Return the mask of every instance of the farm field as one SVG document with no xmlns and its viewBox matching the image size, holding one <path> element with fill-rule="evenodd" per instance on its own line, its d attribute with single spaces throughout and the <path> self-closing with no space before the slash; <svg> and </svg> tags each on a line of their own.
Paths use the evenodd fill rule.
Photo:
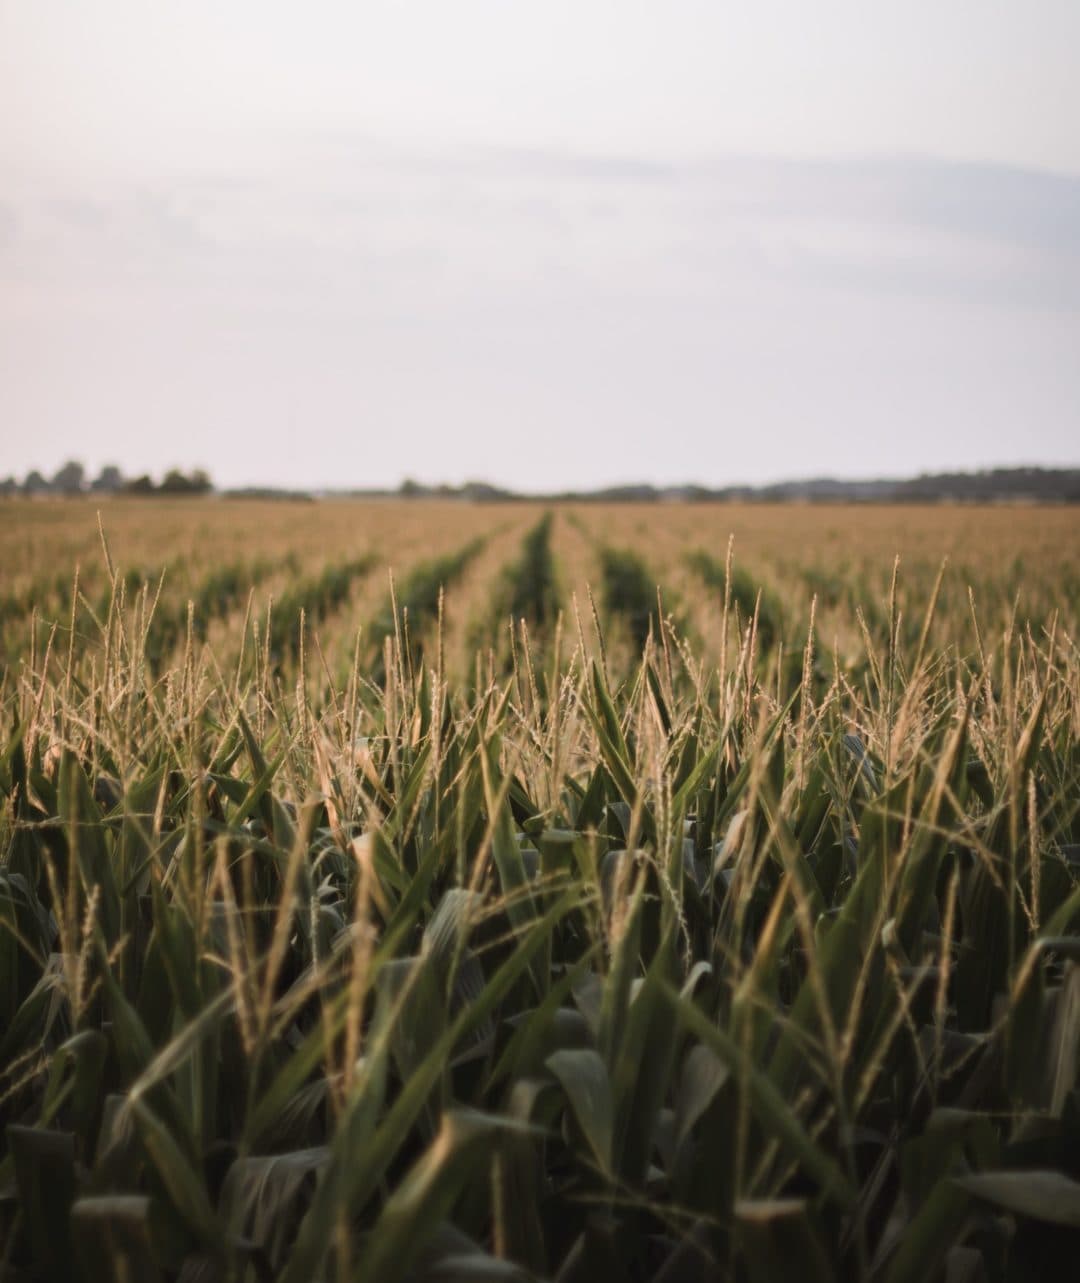
<svg viewBox="0 0 1080 1283">
<path fill-rule="evenodd" d="M 270 603 L 291 629 L 303 604 L 324 651 L 351 665 L 357 629 L 371 626 L 388 593 L 388 570 L 400 580 L 418 565 L 468 551 L 446 594 L 447 623 L 458 642 L 456 679 L 471 666 L 473 644 L 498 612 L 496 580 L 514 561 L 521 539 L 543 516 L 544 508 L 528 504 L 484 505 L 402 501 L 295 503 L 194 499 L 158 503 L 136 500 L 0 504 L 0 657 L 9 667 L 46 637 L 52 622 L 69 627 L 77 568 L 76 648 L 96 641 L 113 592 L 102 544 L 102 529 L 129 609 L 144 585 L 156 603 L 153 645 L 175 659 L 191 599 L 200 642 L 212 636 L 216 656 L 233 660 L 249 609 L 262 624 Z M 737 597 L 744 621 L 759 587 L 769 642 L 782 618 L 787 649 L 803 647 L 813 597 L 819 634 L 829 648 L 838 640 L 844 662 L 856 662 L 865 639 L 854 608 L 858 605 L 873 638 L 882 640 L 894 558 L 901 556 L 897 598 L 908 629 L 917 630 L 943 559 L 948 558 L 932 639 L 965 647 L 973 641 L 969 588 L 982 624 L 1000 632 L 1017 602 L 1020 618 L 1045 623 L 1054 612 L 1072 633 L 1080 598 L 1080 520 L 1071 508 L 748 505 L 589 505 L 559 508 L 549 535 L 558 608 L 572 621 L 574 597 L 587 614 L 589 587 L 602 607 L 605 550 L 632 552 L 663 590 L 711 659 L 717 659 L 728 539 L 732 537 Z"/>
<path fill-rule="evenodd" d="M 125 499 L 90 501 L 0 503 L 0 1278 L 176 1280 L 773 1280 L 1035 1280 L 1076 1256 L 1080 1224 L 1080 520 L 1076 508 L 722 505 L 570 505 Z"/>
</svg>

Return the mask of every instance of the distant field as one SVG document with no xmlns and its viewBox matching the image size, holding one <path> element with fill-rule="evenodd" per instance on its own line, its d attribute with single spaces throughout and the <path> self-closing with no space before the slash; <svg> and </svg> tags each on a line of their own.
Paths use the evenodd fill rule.
<svg viewBox="0 0 1080 1283">
<path fill-rule="evenodd" d="M 1080 1234 L 1080 514 L 1071 508 L 507 505 L 203 501 L 102 503 L 74 501 L 0 503 L 0 1277 L 16 1280 L 430 1280 L 891 1283 L 1060 1277 Z"/>
<path fill-rule="evenodd" d="M 446 616 L 459 677 L 471 658 L 471 644 L 499 606 L 497 585 L 527 531 L 543 514 L 539 507 L 426 502 L 284 503 L 199 499 L 0 503 L 0 642 L 8 663 L 30 650 L 30 615 L 36 608 L 40 642 L 51 623 L 70 624 L 75 568 L 79 568 L 78 646 L 92 639 L 111 590 L 98 524 L 98 515 L 129 606 L 145 583 L 157 600 L 158 630 L 181 644 L 176 622 L 193 600 L 200 630 L 228 654 L 238 641 L 248 608 L 261 617 L 272 601 L 287 610 L 303 607 L 325 651 L 351 659 L 356 635 L 377 614 L 387 595 L 389 570 L 400 582 L 418 565 L 484 541 L 446 585 Z M 1080 514 L 1070 507 L 754 505 L 592 505 L 558 508 L 551 526 L 550 547 L 558 606 L 572 622 L 574 595 L 580 611 L 588 613 L 588 588 L 604 609 L 604 549 L 631 552 L 712 656 L 720 639 L 717 621 L 723 598 L 699 553 L 724 566 L 731 537 L 744 615 L 748 590 L 761 588 L 773 635 L 801 650 L 813 598 L 821 640 L 850 658 L 863 644 L 856 606 L 875 637 L 882 628 L 895 557 L 900 556 L 899 599 L 909 627 L 915 627 L 944 559 L 948 558 L 934 638 L 971 644 L 969 587 L 983 623 L 996 629 L 1017 604 L 1021 619 L 1045 622 L 1055 610 L 1073 632 L 1080 603 Z M 317 593 L 318 580 L 337 571 L 348 581 L 326 602 Z"/>
</svg>

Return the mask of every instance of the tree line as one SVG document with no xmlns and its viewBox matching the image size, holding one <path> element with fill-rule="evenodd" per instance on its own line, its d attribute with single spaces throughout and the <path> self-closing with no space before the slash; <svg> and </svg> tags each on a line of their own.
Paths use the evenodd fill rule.
<svg viewBox="0 0 1080 1283">
<path fill-rule="evenodd" d="M 0 480 L 0 496 L 76 496 L 82 494 L 174 495 L 200 495 L 213 491 L 213 484 L 208 473 L 201 468 L 188 473 L 176 468 L 170 469 L 157 481 L 147 473 L 127 478 L 117 465 L 107 464 L 91 479 L 82 463 L 76 460 L 68 460 L 50 479 L 36 469 L 29 472 L 21 481 L 13 476 Z"/>
</svg>

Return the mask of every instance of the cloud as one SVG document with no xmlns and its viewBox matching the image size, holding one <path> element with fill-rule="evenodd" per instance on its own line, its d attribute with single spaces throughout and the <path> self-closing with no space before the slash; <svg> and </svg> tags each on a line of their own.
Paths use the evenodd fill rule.
<svg viewBox="0 0 1080 1283">
<path fill-rule="evenodd" d="M 384 146 L 364 136 L 330 134 L 309 153 L 328 175 L 347 173 L 452 182 L 464 180 L 480 185 L 528 184 L 564 189 L 607 186 L 667 188 L 686 197 L 724 201 L 729 211 L 765 217 L 849 218 L 896 222 L 1041 249 L 1080 253 L 1080 176 L 1006 166 L 959 162 L 912 156 L 891 156 L 820 160 L 738 155 L 675 161 L 536 148 L 450 146 L 437 150 Z"/>
<path fill-rule="evenodd" d="M 913 221 L 928 226 L 1046 252 L 1080 255 L 1080 177 L 998 166 L 923 161 L 902 163 L 895 167 L 896 199 L 898 208 Z"/>
<path fill-rule="evenodd" d="M 325 159 L 326 163 L 354 163 L 390 174 L 436 177 L 468 177 L 501 182 L 522 180 L 605 182 L 665 182 L 677 179 L 681 171 L 676 163 L 616 153 L 577 152 L 555 148 L 454 144 L 436 148 L 392 146 L 366 135 L 337 131 L 319 134 L 305 150 Z"/>
<path fill-rule="evenodd" d="M 183 284 L 258 281 L 296 288 L 391 291 L 401 300 L 413 289 L 473 293 L 537 291 L 540 297 L 569 284 L 601 294 L 710 291 L 723 279 L 736 290 L 756 283 L 974 300 L 1000 305 L 1080 308 L 1080 177 L 904 157 L 817 161 L 731 156 L 679 163 L 538 149 L 451 147 L 437 151 L 380 144 L 358 135 L 319 135 L 287 152 L 275 166 L 239 160 L 234 174 L 195 176 L 168 186 L 147 184 L 90 195 L 78 191 L 8 207 L 5 236 L 10 254 L 16 221 L 29 232 L 27 253 L 46 259 L 53 250 L 86 271 L 178 277 Z"/>
<path fill-rule="evenodd" d="M 565 459 L 573 455 L 583 479 L 685 479 L 688 459 L 712 482 L 824 470 L 882 472 L 1008 459 L 1021 443 L 1030 456 L 1059 460 L 1071 453 L 1080 394 L 1080 247 L 1073 221 L 1080 179 L 1010 169 L 894 157 L 812 162 L 737 155 L 667 163 L 506 148 L 413 149 L 316 135 L 266 161 L 243 154 L 229 173 L 196 173 L 183 180 L 9 194 L 0 213 L 0 342 L 12 420 L 32 447 L 53 439 L 58 460 L 77 446 L 70 425 L 91 423 L 105 452 L 153 468 L 153 441 L 181 436 L 222 480 L 396 480 L 421 456 L 430 479 L 472 474 L 519 482 L 516 442 L 543 441 L 534 484 L 565 483 Z M 251 473 L 255 434 L 262 473 Z"/>
</svg>

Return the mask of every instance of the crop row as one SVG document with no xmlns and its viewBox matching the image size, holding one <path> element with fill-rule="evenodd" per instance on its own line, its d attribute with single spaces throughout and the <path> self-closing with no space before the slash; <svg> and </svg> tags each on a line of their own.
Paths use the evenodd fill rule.
<svg viewBox="0 0 1080 1283">
<path fill-rule="evenodd" d="M 290 692 L 255 651 L 225 681 L 210 641 L 150 673 L 136 644 L 140 604 L 116 599 L 83 649 L 44 648 L 0 689 L 0 1127 L 0 1262 L 11 1279 L 385 1279 L 888 1280 L 1044 1278 L 1075 1249 L 1080 1217 L 1080 655 L 1059 622 L 961 632 L 959 613 L 937 621 L 933 586 L 905 626 L 898 583 L 855 666 L 821 665 L 813 632 L 782 681 L 774 605 L 715 551 L 681 564 L 687 577 L 662 589 L 626 534 L 604 532 L 598 611 L 558 664 L 453 684 L 441 665 L 441 601 L 479 555 L 478 541 L 412 568 L 365 627 L 347 682 L 314 673 Z M 536 640 L 552 628 L 557 532 L 544 520 L 531 526 L 490 596 Z M 340 563 L 275 602 L 269 618 L 317 625 L 329 644 L 367 562 Z M 681 622 L 689 584 L 708 580 L 727 647 Z M 610 643 L 621 628 L 635 643 L 617 664 Z"/>
</svg>

